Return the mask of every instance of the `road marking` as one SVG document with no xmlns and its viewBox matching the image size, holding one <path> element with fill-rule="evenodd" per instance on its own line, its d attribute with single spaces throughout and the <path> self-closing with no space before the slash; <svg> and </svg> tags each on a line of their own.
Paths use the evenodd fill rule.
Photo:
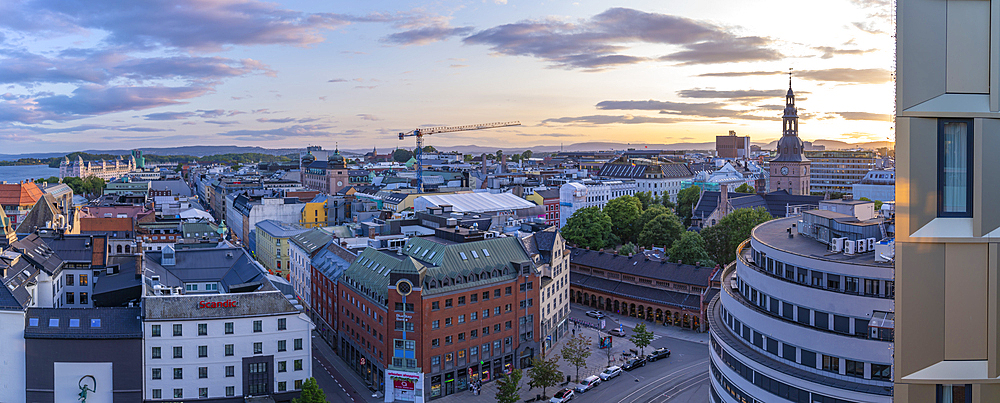
<svg viewBox="0 0 1000 403">
<path fill-rule="evenodd" d="M 664 398 L 663 402 L 669 401 L 672 397 L 676 396 L 693 387 L 700 386 L 702 381 L 708 380 L 708 374 L 702 373 L 681 382 L 665 392 L 658 397 L 654 397 L 650 402 L 655 401 L 660 398 Z M 688 382 L 692 383 L 673 393 L 670 393 Z"/>
<path fill-rule="evenodd" d="M 710 359 L 706 358 L 684 367 L 676 370 L 661 377 L 656 379 L 649 382 L 645 385 L 634 391 L 618 402 L 620 403 L 624 402 L 635 394 L 645 389 L 650 387 L 657 386 L 658 382 L 674 375 L 678 373 L 703 364 L 707 363 Z M 646 393 L 644 391 L 643 395 Z"/>
</svg>

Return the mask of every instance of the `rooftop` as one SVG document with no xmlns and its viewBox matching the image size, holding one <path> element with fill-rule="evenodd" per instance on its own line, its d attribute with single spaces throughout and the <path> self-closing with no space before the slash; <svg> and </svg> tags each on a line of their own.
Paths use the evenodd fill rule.
<svg viewBox="0 0 1000 403">
<path fill-rule="evenodd" d="M 535 207 L 535 204 L 515 195 L 511 193 L 500 193 L 496 194 L 480 192 L 474 193 L 466 193 L 442 195 L 424 195 L 417 199 L 424 199 L 428 204 L 436 206 L 448 205 L 452 205 L 455 212 L 476 212 L 480 213 L 507 210 L 517 210 Z"/>
<path fill-rule="evenodd" d="M 631 275 L 698 286 L 707 287 L 714 272 L 714 267 L 697 266 L 653 260 L 649 260 L 642 255 L 628 256 L 605 252 L 576 248 L 571 248 L 571 263 Z"/>
<path fill-rule="evenodd" d="M 41 189 L 32 181 L 27 183 L 22 183 L 10 184 L 4 183 L 0 184 L 0 205 L 32 206 L 42 197 L 43 193 Z"/>
<path fill-rule="evenodd" d="M 875 266 L 892 267 L 893 262 L 876 263 L 874 251 L 859 254 L 847 255 L 830 251 L 827 245 L 807 236 L 798 234 L 795 229 L 791 229 L 794 236 L 789 237 L 788 229 L 798 222 L 798 216 L 769 221 L 759 225 L 752 230 L 752 237 L 763 244 L 782 251 L 798 255 L 824 260 L 850 264 Z M 811 212 L 819 212 L 835 214 L 839 217 L 844 215 L 833 212 L 818 210 L 811 210 Z"/>
<path fill-rule="evenodd" d="M 104 307 L 102 308 L 28 308 L 24 330 L 24 338 L 29 339 L 126 339 L 143 338 L 141 315 L 141 308 Z"/>
<path fill-rule="evenodd" d="M 276 220 L 264 220 L 257 223 L 256 227 L 260 230 L 276 238 L 289 238 L 295 235 L 308 231 L 307 229 L 295 224 L 284 223 Z"/>
</svg>

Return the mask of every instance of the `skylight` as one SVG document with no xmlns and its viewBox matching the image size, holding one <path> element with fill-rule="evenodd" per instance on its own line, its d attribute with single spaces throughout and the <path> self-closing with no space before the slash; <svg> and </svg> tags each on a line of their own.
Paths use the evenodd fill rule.
<svg viewBox="0 0 1000 403">
<path fill-rule="evenodd" d="M 95 319 L 91 319 L 91 325 L 89 325 L 93 328 L 101 327 L 101 319 L 97 318 Z"/>
<path fill-rule="evenodd" d="M 425 256 L 429 251 L 429 249 L 426 249 L 421 255 L 421 257 Z"/>
<path fill-rule="evenodd" d="M 490 255 L 486 248 L 482 249 L 482 251 L 485 257 L 490 257 Z"/>
<path fill-rule="evenodd" d="M 436 251 L 432 251 L 434 252 L 431 252 L 430 256 L 428 256 L 428 259 L 433 259 L 433 258 L 436 253 Z"/>
<path fill-rule="evenodd" d="M 58 327 L 59 325 L 59 319 L 57 318 L 50 318 L 49 321 L 49 327 Z"/>
<path fill-rule="evenodd" d="M 69 327 L 80 327 L 80 320 L 78 319 L 70 319 L 69 322 Z"/>
<path fill-rule="evenodd" d="M 38 326 L 39 324 L 39 319 L 37 318 L 29 318 L 29 326 Z"/>
<path fill-rule="evenodd" d="M 474 250 L 472 250 L 471 253 L 473 257 L 473 258 L 477 258 L 478 259 L 479 257 L 476 251 Z"/>
<path fill-rule="evenodd" d="M 462 260 L 466 260 L 468 259 L 464 252 L 461 252 L 459 253 L 462 259 Z"/>
</svg>

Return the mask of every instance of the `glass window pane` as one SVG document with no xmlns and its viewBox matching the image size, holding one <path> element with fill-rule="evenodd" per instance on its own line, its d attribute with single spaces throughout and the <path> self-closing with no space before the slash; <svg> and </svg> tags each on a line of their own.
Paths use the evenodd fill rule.
<svg viewBox="0 0 1000 403">
<path fill-rule="evenodd" d="M 967 122 L 945 122 L 942 127 L 941 140 L 941 184 L 942 212 L 949 213 L 968 213 L 967 208 L 969 164 L 968 157 L 969 138 L 968 133 L 969 128 Z"/>
</svg>

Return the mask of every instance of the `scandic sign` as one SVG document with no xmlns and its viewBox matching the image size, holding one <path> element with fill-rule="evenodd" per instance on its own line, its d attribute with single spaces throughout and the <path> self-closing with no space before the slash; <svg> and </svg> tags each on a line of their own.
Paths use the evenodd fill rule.
<svg viewBox="0 0 1000 403">
<path fill-rule="evenodd" d="M 238 301 L 231 300 L 227 300 L 223 302 L 209 301 L 201 301 L 197 304 L 199 309 L 204 308 L 230 308 L 238 306 Z"/>
</svg>

